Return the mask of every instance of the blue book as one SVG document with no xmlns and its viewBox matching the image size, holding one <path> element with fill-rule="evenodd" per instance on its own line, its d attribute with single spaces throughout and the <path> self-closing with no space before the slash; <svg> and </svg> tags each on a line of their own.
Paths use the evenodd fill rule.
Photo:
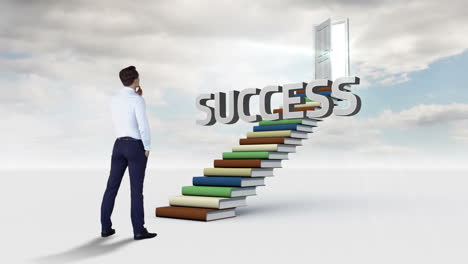
<svg viewBox="0 0 468 264">
<path fill-rule="evenodd" d="M 264 185 L 264 177 L 253 177 L 255 178 L 247 177 L 235 177 L 229 176 L 225 177 L 217 176 L 212 176 L 208 177 L 202 176 L 193 177 L 193 186 L 218 186 L 239 187 L 260 186 Z"/>
<path fill-rule="evenodd" d="M 285 130 L 297 130 L 297 128 L 298 124 L 280 124 L 276 125 L 270 125 L 258 126 L 254 126 L 253 129 L 254 132 L 262 131 L 266 131 Z"/>
<path fill-rule="evenodd" d="M 322 92 L 321 92 L 316 93 L 322 95 L 327 96 L 331 96 L 331 91 L 324 91 Z M 304 93 L 302 94 L 296 94 L 293 96 L 298 97 L 306 97 L 306 94 Z"/>
</svg>

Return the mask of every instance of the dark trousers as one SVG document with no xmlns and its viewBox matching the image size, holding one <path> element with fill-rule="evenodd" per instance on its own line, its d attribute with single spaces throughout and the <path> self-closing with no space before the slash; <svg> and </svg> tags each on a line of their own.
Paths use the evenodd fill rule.
<svg viewBox="0 0 468 264">
<path fill-rule="evenodd" d="M 111 167 L 106 189 L 103 198 L 101 208 L 101 220 L 102 230 L 109 230 L 112 226 L 111 217 L 114 206 L 115 200 L 117 194 L 124 174 L 128 165 L 129 170 L 131 193 L 131 217 L 134 234 L 144 231 L 143 185 L 147 160 L 143 144 L 141 140 L 131 139 L 116 139 L 113 148 L 111 162 Z"/>
</svg>

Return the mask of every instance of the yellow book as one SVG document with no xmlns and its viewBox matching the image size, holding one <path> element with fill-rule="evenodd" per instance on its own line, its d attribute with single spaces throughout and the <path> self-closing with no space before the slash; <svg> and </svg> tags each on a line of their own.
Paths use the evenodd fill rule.
<svg viewBox="0 0 468 264">
<path fill-rule="evenodd" d="M 294 106 L 296 107 L 320 107 L 321 104 L 318 102 L 307 102 L 304 104 L 298 104 Z M 280 108 L 283 108 L 283 105 L 280 105 Z"/>
<path fill-rule="evenodd" d="M 246 206 L 246 196 L 240 197 L 229 198 L 223 197 L 219 197 L 197 196 L 191 196 L 180 195 L 174 196 L 169 198 L 169 202 L 171 206 L 182 206 L 193 207 L 212 208 L 219 209 L 230 208 L 235 207 Z"/>
<path fill-rule="evenodd" d="M 251 145 L 241 145 L 233 146 L 232 149 L 233 152 L 256 152 L 258 151 L 263 152 L 267 152 L 271 151 L 276 152 L 295 152 L 295 146 L 288 145 L 282 144 L 253 144 Z"/>
</svg>

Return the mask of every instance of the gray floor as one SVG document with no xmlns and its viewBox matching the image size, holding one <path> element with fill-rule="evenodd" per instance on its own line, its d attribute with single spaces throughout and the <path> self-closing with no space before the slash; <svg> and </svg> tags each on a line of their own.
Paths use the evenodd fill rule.
<svg viewBox="0 0 468 264">
<path fill-rule="evenodd" d="M 157 239 L 145 241 L 133 241 L 131 232 L 128 177 L 124 182 L 118 197 L 113 220 L 118 235 L 105 239 L 99 238 L 99 206 L 107 175 L 107 170 L 76 170 L 0 171 L 3 182 L 0 186 L 1 222 L 0 228 L 2 248 L 0 263 L 120 263 L 137 259 L 155 263 L 184 263 L 206 255 L 197 263 L 237 263 L 241 261 L 269 261 L 275 263 L 294 261 L 325 263 L 452 263 L 467 263 L 468 231 L 468 171 L 384 170 L 380 169 L 364 170 L 293 170 L 286 168 L 275 170 L 275 177 L 268 178 L 265 187 L 258 188 L 258 196 L 248 198 L 248 207 L 237 209 L 238 217 L 209 223 L 159 218 L 154 218 L 154 207 L 167 205 L 167 196 L 180 194 L 181 185 L 191 185 L 191 177 L 202 173 L 202 168 L 178 170 L 148 170 L 145 185 L 145 203 L 147 228 L 158 233 Z"/>
</svg>

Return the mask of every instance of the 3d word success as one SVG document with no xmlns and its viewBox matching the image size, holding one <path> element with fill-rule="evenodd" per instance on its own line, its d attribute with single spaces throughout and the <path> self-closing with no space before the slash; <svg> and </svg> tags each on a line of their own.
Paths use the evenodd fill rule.
<svg viewBox="0 0 468 264">
<path fill-rule="evenodd" d="M 204 119 L 195 121 L 197 124 L 206 126 L 213 125 L 217 122 L 224 124 L 234 124 L 240 119 L 246 122 L 258 122 L 262 120 L 276 120 L 296 118 L 325 118 L 333 114 L 340 116 L 351 116 L 356 114 L 360 111 L 361 105 L 361 98 L 355 94 L 351 93 L 351 85 L 358 85 L 361 80 L 357 77 L 342 77 L 334 81 L 323 79 L 314 80 L 308 83 L 303 82 L 288 84 L 282 86 L 276 85 L 268 86 L 262 89 L 254 88 L 245 89 L 241 91 L 233 90 L 229 92 L 229 102 L 227 102 L 226 93 L 222 92 L 201 94 L 196 98 L 196 107 L 207 115 Z M 276 93 L 283 93 L 283 112 L 273 113 L 271 107 L 271 96 Z M 319 103 L 321 107 L 317 107 L 313 110 L 301 111 L 294 111 L 295 104 L 305 104 L 305 97 Z M 250 114 L 250 99 L 254 96 L 259 96 L 259 114 Z M 320 94 L 319 89 L 327 87 L 331 87 L 331 92 L 330 96 Z M 335 102 L 340 101 L 349 101 L 346 108 L 335 107 Z M 214 99 L 214 107 L 208 106 L 207 102 Z M 300 90 L 304 91 L 305 96 L 301 96 L 296 92 Z"/>
</svg>

